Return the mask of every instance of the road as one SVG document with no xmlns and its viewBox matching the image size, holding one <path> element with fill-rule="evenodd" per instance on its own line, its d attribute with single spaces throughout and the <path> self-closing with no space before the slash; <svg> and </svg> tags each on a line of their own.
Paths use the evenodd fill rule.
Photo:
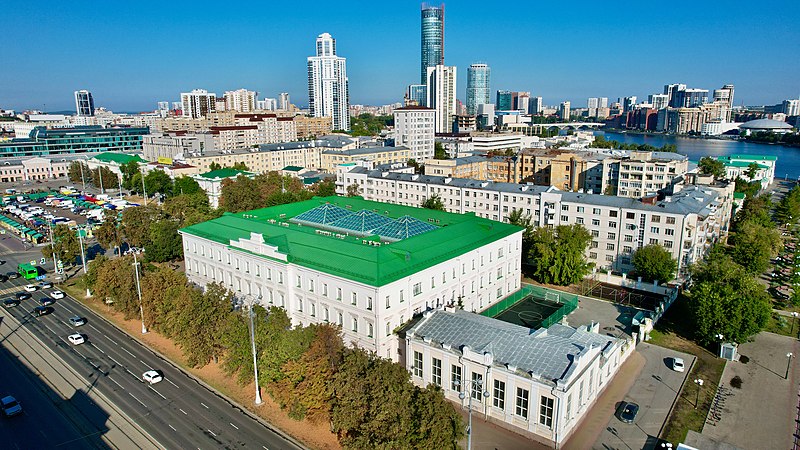
<svg viewBox="0 0 800 450">
<path fill-rule="evenodd" d="M 277 431 L 270 428 L 190 376 L 105 320 L 77 301 L 68 297 L 55 301 L 52 313 L 41 317 L 34 317 L 30 312 L 52 289 L 34 292 L 32 299 L 23 300 L 20 306 L 5 309 L 6 315 L 10 315 L 34 334 L 61 359 L 67 363 L 163 446 L 170 449 L 197 448 L 262 448 L 267 450 L 300 448 Z M 0 298 L 7 298 L 21 291 L 26 281 L 17 278 L 0 284 Z M 142 373 L 151 369 L 161 371 L 165 379 L 155 386 L 142 382 Z M 0 267 L 3 271 L 14 270 L 16 259 L 26 260 L 30 255 L 6 254 L 7 263 Z M 73 347 L 67 340 L 67 336 L 76 332 L 83 334 L 87 343 Z M 75 328 L 69 322 L 69 318 L 76 315 L 87 318 L 86 325 Z"/>
</svg>

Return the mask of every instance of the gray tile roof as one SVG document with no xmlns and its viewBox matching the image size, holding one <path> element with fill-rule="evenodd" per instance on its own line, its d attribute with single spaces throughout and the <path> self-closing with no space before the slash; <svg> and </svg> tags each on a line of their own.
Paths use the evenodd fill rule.
<svg viewBox="0 0 800 450">
<path fill-rule="evenodd" d="M 449 346 L 460 351 L 465 347 L 480 354 L 492 353 L 494 365 L 529 373 L 533 378 L 549 384 L 560 383 L 568 383 L 576 368 L 576 358 L 587 354 L 591 348 L 598 348 L 604 352 L 608 352 L 622 341 L 618 339 L 590 332 L 583 328 L 576 329 L 565 325 L 556 324 L 547 329 L 543 328 L 534 330 L 465 311 L 448 311 L 436 310 L 426 314 L 425 318 L 405 333 L 408 338 Z"/>
<path fill-rule="evenodd" d="M 387 146 L 383 147 L 364 147 L 355 149 L 345 150 L 326 150 L 321 153 L 328 154 L 336 154 L 352 156 L 361 155 L 367 155 L 395 151 L 401 151 L 408 150 L 408 147 L 402 146 Z"/>
</svg>

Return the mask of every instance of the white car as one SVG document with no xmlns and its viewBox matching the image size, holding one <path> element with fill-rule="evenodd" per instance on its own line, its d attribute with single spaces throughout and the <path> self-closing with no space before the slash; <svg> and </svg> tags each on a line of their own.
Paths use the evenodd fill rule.
<svg viewBox="0 0 800 450">
<path fill-rule="evenodd" d="M 57 290 L 55 290 L 51 292 L 51 297 L 55 299 L 63 299 L 65 296 L 66 295 L 62 292 Z"/>
<path fill-rule="evenodd" d="M 68 339 L 72 345 L 79 345 L 84 343 L 85 342 L 85 338 L 80 334 L 75 333 L 77 334 L 68 335 Z"/>
<path fill-rule="evenodd" d="M 685 364 L 683 359 L 681 358 L 672 358 L 672 369 L 677 372 L 684 372 L 685 368 Z"/>
<path fill-rule="evenodd" d="M 28 292 L 34 292 L 37 290 L 37 286 L 32 284 L 27 284 L 29 285 L 24 286 L 24 290 Z"/>
<path fill-rule="evenodd" d="M 149 370 L 142 375 L 143 380 L 148 383 L 152 385 L 162 381 L 163 378 L 160 373 L 154 370 Z"/>
<path fill-rule="evenodd" d="M 53 287 L 53 286 L 52 282 L 47 281 L 43 281 L 39 283 L 39 287 L 42 289 L 48 289 Z"/>
<path fill-rule="evenodd" d="M 85 319 L 79 316 L 74 316 L 69 318 L 70 323 L 74 326 L 76 327 L 84 325 L 86 323 Z"/>
</svg>

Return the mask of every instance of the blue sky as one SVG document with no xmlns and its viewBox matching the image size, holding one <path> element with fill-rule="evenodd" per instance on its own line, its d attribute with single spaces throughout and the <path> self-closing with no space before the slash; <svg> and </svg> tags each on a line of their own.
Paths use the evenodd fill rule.
<svg viewBox="0 0 800 450">
<path fill-rule="evenodd" d="M 243 87 L 258 91 L 261 98 L 289 91 L 293 104 L 307 105 L 306 57 L 312 55 L 316 35 L 329 31 L 337 40 L 338 54 L 347 58 L 352 104 L 383 104 L 401 100 L 406 85 L 419 82 L 419 1 L 195 2 L 170 1 L 102 2 L 72 1 L 7 2 L 0 13 L 3 40 L 0 69 L 0 108 L 74 109 L 72 91 L 85 88 L 93 92 L 96 105 L 119 111 L 154 110 L 157 100 L 177 101 L 180 93 L 199 87 L 218 93 Z M 492 67 L 491 88 L 528 91 L 552 105 L 570 99 L 574 107 L 585 106 L 587 96 L 619 97 L 660 92 L 665 83 L 681 83 L 710 90 L 731 82 L 736 85 L 735 104 L 772 104 L 800 95 L 800 1 L 733 1 L 706 3 L 675 0 L 671 2 L 568 2 L 521 1 L 517 2 L 446 1 L 445 36 L 445 63 L 458 66 L 458 98 L 464 98 L 467 65 L 484 61 Z"/>
</svg>

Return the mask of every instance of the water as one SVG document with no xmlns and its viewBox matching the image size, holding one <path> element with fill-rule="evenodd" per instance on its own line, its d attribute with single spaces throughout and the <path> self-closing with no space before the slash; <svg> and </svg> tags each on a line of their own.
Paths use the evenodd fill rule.
<svg viewBox="0 0 800 450">
<path fill-rule="evenodd" d="M 662 135 L 637 134 L 609 132 L 605 134 L 607 140 L 614 140 L 624 143 L 647 144 L 658 147 L 668 144 L 676 145 L 678 153 L 687 155 L 691 161 L 696 162 L 705 156 L 724 156 L 737 154 L 777 156 L 777 161 L 775 174 L 776 178 L 798 179 L 800 175 L 800 148 L 775 145 L 759 144 L 740 141 L 713 139 L 702 139 Z"/>
</svg>

